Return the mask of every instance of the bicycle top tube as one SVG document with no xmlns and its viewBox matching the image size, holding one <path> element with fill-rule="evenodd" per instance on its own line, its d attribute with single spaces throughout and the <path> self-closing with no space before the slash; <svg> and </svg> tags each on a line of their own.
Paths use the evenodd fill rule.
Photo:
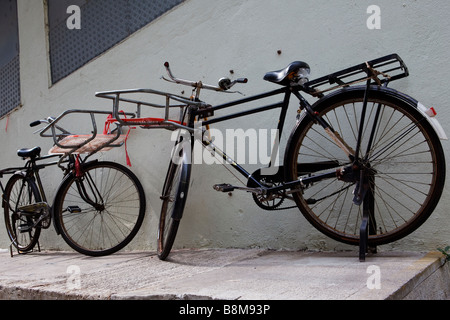
<svg viewBox="0 0 450 320">
<path fill-rule="evenodd" d="M 5 175 L 11 175 L 25 170 L 29 170 L 31 169 L 30 165 L 32 160 L 28 160 L 26 164 L 24 166 L 7 168 L 0 170 L 0 178 L 1 178 Z M 58 157 L 59 159 L 62 155 L 47 155 L 45 156 L 39 157 L 34 159 L 34 163 L 39 162 L 37 161 L 42 161 Z M 49 166 L 57 165 L 60 161 L 56 161 L 54 162 L 45 163 L 41 164 L 38 164 L 37 167 L 38 170 Z"/>
</svg>

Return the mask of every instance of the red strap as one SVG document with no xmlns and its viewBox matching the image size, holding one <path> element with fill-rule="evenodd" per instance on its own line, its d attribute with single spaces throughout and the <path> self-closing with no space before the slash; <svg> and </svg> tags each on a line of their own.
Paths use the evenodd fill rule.
<svg viewBox="0 0 450 320">
<path fill-rule="evenodd" d="M 105 122 L 103 133 L 105 135 L 107 135 L 110 130 L 111 119 L 113 119 L 112 114 L 109 114 Z"/>
<path fill-rule="evenodd" d="M 75 159 L 75 174 L 76 178 L 81 178 L 83 174 L 80 163 L 80 157 L 78 154 Z"/>
<path fill-rule="evenodd" d="M 105 124 L 103 134 L 105 134 L 105 135 L 110 133 L 110 124 L 117 121 L 116 120 L 110 113 L 107 118 L 105 122 Z M 131 161 L 128 153 L 127 146 L 127 141 L 129 136 L 132 129 L 135 129 L 135 127 L 130 127 L 128 132 L 124 141 L 125 146 L 126 160 L 128 166 L 131 167 L 132 167 Z M 123 110 L 118 112 L 124 114 L 125 119 L 127 118 Z"/>
<path fill-rule="evenodd" d="M 132 129 L 133 128 L 130 128 L 126 136 L 125 141 L 125 149 L 127 165 L 130 167 L 132 167 L 131 161 L 128 153 L 127 146 L 127 141 L 130 133 Z"/>
</svg>

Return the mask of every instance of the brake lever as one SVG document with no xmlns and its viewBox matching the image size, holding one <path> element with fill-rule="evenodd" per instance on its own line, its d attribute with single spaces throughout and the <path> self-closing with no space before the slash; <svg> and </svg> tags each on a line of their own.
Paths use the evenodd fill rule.
<svg viewBox="0 0 450 320">
<path fill-rule="evenodd" d="M 221 78 L 218 83 L 219 87 L 224 90 L 226 91 L 230 89 L 237 83 L 248 83 L 248 79 L 246 78 L 240 78 L 236 80 L 232 81 L 228 78 Z"/>
</svg>

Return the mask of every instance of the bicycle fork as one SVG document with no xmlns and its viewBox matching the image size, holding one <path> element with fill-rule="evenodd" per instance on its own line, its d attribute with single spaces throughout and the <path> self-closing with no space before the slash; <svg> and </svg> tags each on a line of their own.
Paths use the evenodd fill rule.
<svg viewBox="0 0 450 320">
<path fill-rule="evenodd" d="M 92 206 L 96 210 L 100 212 L 105 210 L 104 200 L 101 194 L 92 178 L 89 173 L 85 173 L 83 176 L 76 179 L 76 185 L 79 193 L 82 199 L 88 204 Z M 72 213 L 79 213 L 83 210 L 77 206 L 70 206 L 66 209 Z"/>
</svg>

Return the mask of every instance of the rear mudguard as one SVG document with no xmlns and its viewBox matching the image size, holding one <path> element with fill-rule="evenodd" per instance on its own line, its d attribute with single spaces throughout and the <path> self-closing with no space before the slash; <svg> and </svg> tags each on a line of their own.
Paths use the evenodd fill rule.
<svg viewBox="0 0 450 320">
<path fill-rule="evenodd" d="M 448 139 L 442 127 L 438 121 L 435 117 L 435 114 L 430 113 L 428 108 L 410 96 L 393 89 L 385 87 L 373 86 L 370 88 L 371 92 L 382 92 L 395 98 L 399 99 L 403 101 L 420 112 L 431 125 L 440 139 L 443 140 L 448 140 Z M 338 101 L 340 96 L 344 95 L 348 92 L 357 91 L 365 92 L 366 88 L 365 86 L 356 86 L 354 87 L 344 88 L 326 96 L 315 103 L 311 108 L 316 109 L 319 104 L 328 103 L 331 101 Z"/>
<path fill-rule="evenodd" d="M 426 107 L 421 103 L 416 100 L 410 96 L 393 89 L 384 87 L 372 86 L 371 89 L 372 92 L 376 91 L 380 92 L 381 91 L 388 95 L 402 100 L 412 107 L 419 111 L 431 125 L 440 139 L 443 140 L 448 140 L 448 139 L 442 127 L 434 115 L 427 111 L 430 109 Z M 357 86 L 355 87 L 345 88 L 327 96 L 318 101 L 313 105 L 313 109 L 319 104 L 326 103 L 332 99 L 336 99 L 336 96 L 340 96 L 346 92 L 353 91 L 360 91 L 364 92 L 367 88 L 364 86 Z"/>
<path fill-rule="evenodd" d="M 401 99 L 419 111 L 429 123 L 430 123 L 440 140 L 448 140 L 447 136 L 445 132 L 439 122 L 435 117 L 436 113 L 430 113 L 428 108 L 421 103 L 410 96 L 390 88 L 384 88 L 386 87 L 381 88 L 377 87 L 377 88 L 381 89 L 386 92 L 387 92 L 391 95 Z"/>
</svg>

